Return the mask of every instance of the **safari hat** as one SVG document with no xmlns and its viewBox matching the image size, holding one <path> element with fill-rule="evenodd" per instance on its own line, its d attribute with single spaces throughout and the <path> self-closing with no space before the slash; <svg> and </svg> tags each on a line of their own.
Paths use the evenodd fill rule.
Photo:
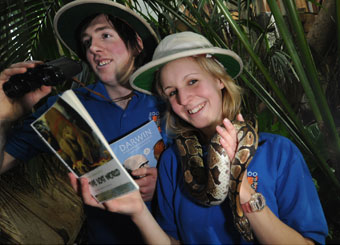
<svg viewBox="0 0 340 245">
<path fill-rule="evenodd" d="M 155 50 L 152 60 L 134 72 L 130 78 L 130 82 L 132 87 L 137 90 L 147 94 L 151 94 L 154 77 L 154 74 L 160 67 L 169 62 L 180 58 L 205 54 L 214 57 L 225 69 L 232 78 L 236 78 L 242 72 L 243 66 L 242 60 L 240 58 L 236 53 L 230 50 L 217 47 L 215 47 L 203 36 L 199 34 L 187 31 L 169 35 L 164 38 L 159 44 Z"/>
<path fill-rule="evenodd" d="M 151 55 L 158 42 L 158 39 L 155 33 L 149 24 L 144 19 L 129 8 L 128 8 L 123 5 L 107 0 L 75 0 L 65 5 L 60 9 L 57 12 L 54 18 L 54 29 L 57 36 L 65 46 L 79 56 L 76 37 L 76 31 L 78 27 L 84 19 L 92 15 L 103 13 L 116 17 L 124 21 L 134 29 L 142 39 L 144 47 L 147 53 Z"/>
</svg>

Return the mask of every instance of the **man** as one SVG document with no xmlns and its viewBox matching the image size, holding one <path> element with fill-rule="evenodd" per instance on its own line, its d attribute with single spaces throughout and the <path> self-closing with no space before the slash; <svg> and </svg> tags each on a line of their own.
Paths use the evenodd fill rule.
<svg viewBox="0 0 340 245">
<path fill-rule="evenodd" d="M 97 83 L 75 90 L 77 95 L 96 123 L 109 143 L 128 133 L 159 115 L 160 111 L 160 105 L 154 97 L 137 92 L 132 89 L 128 82 L 129 77 L 136 68 L 150 59 L 157 42 L 157 38 L 150 26 L 138 15 L 124 6 L 107 0 L 77 0 L 66 5 L 57 12 L 54 21 L 54 29 L 61 41 L 91 67 L 98 79 Z M 43 86 L 38 90 L 28 93 L 20 99 L 10 99 L 3 93 L 2 86 L 13 75 L 26 72 L 28 68 L 34 67 L 41 62 L 23 62 L 12 65 L 0 73 L 0 102 L 1 106 L 0 117 L 0 174 L 16 165 L 16 159 L 27 160 L 39 153 L 45 151 L 49 151 L 47 147 L 30 127 L 30 123 L 40 115 L 55 102 L 56 97 L 50 97 L 45 105 L 27 118 L 21 126 L 13 126 L 15 121 L 31 110 L 34 104 L 51 91 L 51 87 Z M 88 243 L 141 243 L 142 239 L 138 230 L 128 217 L 121 215 L 113 214 L 86 206 L 85 210 L 88 220 Z M 157 173 L 156 168 L 141 168 L 131 174 L 138 176 L 146 176 L 137 180 L 144 201 L 149 204 L 154 192 Z"/>
</svg>

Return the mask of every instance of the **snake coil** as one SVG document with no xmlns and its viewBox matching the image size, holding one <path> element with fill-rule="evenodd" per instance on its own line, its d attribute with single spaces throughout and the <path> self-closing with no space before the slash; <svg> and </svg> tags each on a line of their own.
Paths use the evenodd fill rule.
<svg viewBox="0 0 340 245">
<path fill-rule="evenodd" d="M 234 221 L 234 225 L 246 241 L 253 241 L 254 237 L 248 219 L 244 214 L 240 204 L 239 192 L 243 176 L 257 149 L 258 143 L 257 121 L 253 119 L 246 122 L 233 121 L 232 123 L 237 131 L 238 145 L 234 159 L 231 163 L 224 149 L 220 144 L 220 136 L 217 132 L 212 138 L 208 146 L 206 163 L 204 163 L 203 156 L 203 150 L 198 138 L 195 134 L 183 133 L 176 138 L 176 142 L 182 165 L 185 183 L 192 197 L 199 203 L 206 206 L 218 205 L 222 203 L 228 195 Z"/>
</svg>

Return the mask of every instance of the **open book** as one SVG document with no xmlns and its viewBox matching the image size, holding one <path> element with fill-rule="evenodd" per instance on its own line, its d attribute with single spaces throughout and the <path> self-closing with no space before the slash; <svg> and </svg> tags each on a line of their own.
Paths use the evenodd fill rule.
<svg viewBox="0 0 340 245">
<path fill-rule="evenodd" d="M 78 177 L 85 177 L 89 179 L 91 193 L 100 203 L 120 196 L 135 190 L 139 188 L 130 175 L 120 162 L 97 126 L 87 111 L 72 90 L 67 90 L 58 98 L 54 105 L 36 120 L 31 125 L 41 138 L 50 148 L 71 172 L 72 172 Z"/>
</svg>

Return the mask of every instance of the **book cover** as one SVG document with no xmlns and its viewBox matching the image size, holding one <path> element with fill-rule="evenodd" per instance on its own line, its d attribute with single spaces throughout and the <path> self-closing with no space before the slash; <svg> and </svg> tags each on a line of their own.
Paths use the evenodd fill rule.
<svg viewBox="0 0 340 245">
<path fill-rule="evenodd" d="M 156 124 L 154 121 L 151 121 L 135 130 L 131 133 L 124 137 L 110 144 L 112 150 L 120 161 L 122 163 L 129 173 L 134 170 L 138 168 L 145 167 L 156 167 L 159 158 L 165 147 L 162 137 Z"/>
<path fill-rule="evenodd" d="M 111 149 L 108 143 L 95 123 L 82 104 L 72 90 L 67 90 L 58 98 L 54 105 L 31 124 L 32 127 L 42 139 L 64 164 L 66 167 L 78 177 L 85 177 L 89 179 L 91 193 L 100 203 L 108 200 L 138 189 L 138 185 L 134 181 L 125 169 Z"/>
</svg>

